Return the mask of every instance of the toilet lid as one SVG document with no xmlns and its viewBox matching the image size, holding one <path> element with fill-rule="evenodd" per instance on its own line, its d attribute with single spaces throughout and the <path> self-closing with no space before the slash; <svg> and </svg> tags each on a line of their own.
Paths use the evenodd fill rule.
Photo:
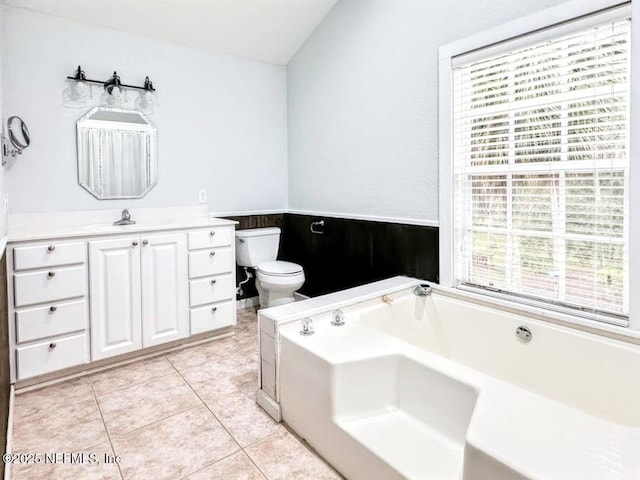
<svg viewBox="0 0 640 480">
<path fill-rule="evenodd" d="M 259 272 L 269 275 L 278 276 L 286 276 L 298 274 L 302 272 L 303 268 L 299 265 L 291 262 L 281 261 L 272 261 L 259 264 L 257 268 Z"/>
</svg>

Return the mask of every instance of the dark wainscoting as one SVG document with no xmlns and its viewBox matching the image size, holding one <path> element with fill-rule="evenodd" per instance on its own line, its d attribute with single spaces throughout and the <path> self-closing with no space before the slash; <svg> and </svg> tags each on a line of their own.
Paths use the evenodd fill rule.
<svg viewBox="0 0 640 480">
<path fill-rule="evenodd" d="M 251 215 L 231 217 L 225 217 L 226 219 L 240 222 L 236 226 L 236 230 L 269 227 L 283 227 L 285 214 L 268 214 L 266 215 Z"/>
<path fill-rule="evenodd" d="M 278 227 L 283 228 L 286 214 L 268 214 L 266 215 L 252 215 L 228 217 L 223 218 L 240 222 L 236 226 L 236 230 L 240 230 L 256 228 L 273 227 Z M 243 290 L 243 296 L 237 296 L 237 299 L 248 298 L 254 297 L 258 295 L 255 285 L 255 272 L 252 272 L 254 276 L 250 281 L 242 286 Z M 245 280 L 246 276 L 243 267 L 236 267 L 236 283 Z"/>
<path fill-rule="evenodd" d="M 9 409 L 10 385 L 9 362 L 9 354 L 8 313 L 7 280 L 6 255 L 2 253 L 2 258 L 0 262 L 0 449 L 3 454 L 6 450 L 6 437 Z M 0 476 L 4 476 L 4 461 L 0 465 Z"/>
<path fill-rule="evenodd" d="M 406 275 L 438 282 L 438 228 L 403 224 L 292 214 L 271 215 L 251 215 L 226 218 L 240 222 L 236 229 L 271 227 L 280 227 L 282 231 L 279 259 L 291 261 L 302 265 L 305 271 L 306 281 L 300 292 L 311 297 L 348 288 L 397 275 Z M 253 279 L 243 286 L 244 295 L 238 298 L 248 298 L 258 295 Z M 324 234 L 320 235 L 310 233 L 310 222 L 325 220 Z M 237 282 L 246 279 L 243 268 L 237 268 Z"/>
<path fill-rule="evenodd" d="M 439 235 L 438 228 L 403 224 L 291 214 L 286 214 L 284 225 L 280 258 L 301 264 L 305 270 L 306 282 L 300 292 L 309 296 L 315 296 L 348 288 L 397 275 L 406 275 L 438 282 L 438 260 Z M 325 220 L 324 232 L 321 236 L 310 232 L 310 223 L 319 220 Z"/>
</svg>

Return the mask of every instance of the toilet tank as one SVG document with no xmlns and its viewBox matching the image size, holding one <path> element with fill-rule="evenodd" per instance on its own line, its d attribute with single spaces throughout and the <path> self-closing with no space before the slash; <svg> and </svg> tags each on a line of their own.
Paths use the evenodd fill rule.
<svg viewBox="0 0 640 480">
<path fill-rule="evenodd" d="M 238 265 L 245 267 L 255 267 L 261 263 L 276 260 L 279 246 L 280 232 L 280 228 L 274 227 L 263 228 L 240 230 L 236 231 L 236 261 Z"/>
</svg>

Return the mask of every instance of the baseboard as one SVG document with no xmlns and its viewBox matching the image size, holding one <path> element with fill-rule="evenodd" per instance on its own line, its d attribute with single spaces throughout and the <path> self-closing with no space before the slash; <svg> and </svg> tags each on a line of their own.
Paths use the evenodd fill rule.
<svg viewBox="0 0 640 480">
<path fill-rule="evenodd" d="M 268 395 L 261 389 L 258 389 L 255 394 L 256 402 L 263 410 L 277 422 L 281 422 L 282 418 L 281 413 L 281 408 L 279 404 Z"/>
<path fill-rule="evenodd" d="M 174 351 L 233 336 L 234 332 L 232 327 L 225 327 L 211 332 L 207 332 L 183 339 L 154 346 L 142 351 L 136 351 L 100 360 L 74 367 L 17 382 L 15 386 L 17 395 L 40 389 L 74 379 L 91 375 L 106 370 L 127 365 L 142 360 L 153 358 Z"/>
<path fill-rule="evenodd" d="M 7 423 L 6 441 L 6 445 L 5 454 L 12 454 L 13 428 L 14 406 L 15 398 L 15 389 L 14 385 L 11 385 L 10 390 L 9 405 L 9 409 Z M 4 480 L 11 480 L 11 463 L 7 462 L 4 465 Z"/>
<path fill-rule="evenodd" d="M 256 297 L 252 297 L 244 299 L 239 300 L 236 302 L 237 306 L 237 309 L 242 309 L 247 308 L 254 307 L 259 305 L 259 296 L 254 296 Z"/>
</svg>

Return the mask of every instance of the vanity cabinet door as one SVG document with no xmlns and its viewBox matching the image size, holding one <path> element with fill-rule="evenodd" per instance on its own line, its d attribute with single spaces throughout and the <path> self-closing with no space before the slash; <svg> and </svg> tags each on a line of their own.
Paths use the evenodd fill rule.
<svg viewBox="0 0 640 480">
<path fill-rule="evenodd" d="M 137 350 L 142 348 L 140 270 L 140 240 L 137 236 L 110 240 L 89 242 L 90 298 L 91 328 L 91 360 L 93 361 Z"/>
<path fill-rule="evenodd" d="M 141 236 L 142 296 L 142 318 L 143 348 L 183 338 L 189 336 L 188 273 L 187 241 L 185 234 L 153 235 L 145 235 Z"/>
</svg>

